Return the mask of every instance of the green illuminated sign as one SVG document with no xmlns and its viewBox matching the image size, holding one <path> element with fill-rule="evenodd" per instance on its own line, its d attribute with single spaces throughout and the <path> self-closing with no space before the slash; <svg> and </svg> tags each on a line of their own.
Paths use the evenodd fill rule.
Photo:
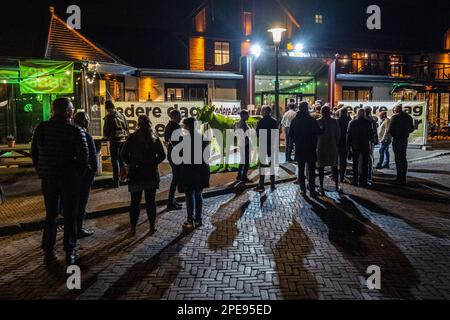
<svg viewBox="0 0 450 320">
<path fill-rule="evenodd" d="M 73 75 L 73 70 L 74 62 L 62 62 L 38 60 L 20 61 L 20 75 L 21 79 L 20 84 L 20 90 L 21 94 L 36 94 L 40 93 L 49 94 L 70 94 L 74 92 Z"/>
</svg>

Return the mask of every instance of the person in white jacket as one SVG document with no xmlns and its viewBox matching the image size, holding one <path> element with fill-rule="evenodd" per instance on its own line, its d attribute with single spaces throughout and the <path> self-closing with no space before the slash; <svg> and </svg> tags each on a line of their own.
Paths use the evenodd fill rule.
<svg viewBox="0 0 450 320">
<path fill-rule="evenodd" d="M 387 116 L 387 112 L 383 111 L 380 115 L 381 124 L 379 128 L 380 146 L 379 153 L 379 160 L 376 166 L 376 169 L 382 169 L 389 168 L 390 156 L 389 151 L 389 147 L 392 141 L 392 138 L 388 131 L 390 124 L 390 120 Z"/>
</svg>

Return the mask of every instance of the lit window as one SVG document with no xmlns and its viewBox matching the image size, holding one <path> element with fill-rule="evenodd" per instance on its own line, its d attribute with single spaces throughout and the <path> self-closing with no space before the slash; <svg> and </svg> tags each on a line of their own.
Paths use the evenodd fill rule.
<svg viewBox="0 0 450 320">
<path fill-rule="evenodd" d="M 315 17 L 315 23 L 317 24 L 321 24 L 323 23 L 323 19 L 322 15 L 320 15 L 316 14 Z"/>
<path fill-rule="evenodd" d="M 230 63 L 230 44 L 227 42 L 215 42 L 215 48 L 214 52 L 215 58 L 215 65 L 224 65 Z"/>
</svg>

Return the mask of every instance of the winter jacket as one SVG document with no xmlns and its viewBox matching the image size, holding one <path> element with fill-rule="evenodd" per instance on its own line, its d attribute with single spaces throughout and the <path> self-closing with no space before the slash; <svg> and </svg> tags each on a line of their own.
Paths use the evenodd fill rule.
<svg viewBox="0 0 450 320">
<path fill-rule="evenodd" d="M 317 155 L 316 153 L 318 137 L 321 133 L 321 130 L 316 120 L 308 113 L 298 112 L 296 117 L 292 120 L 289 135 L 294 143 L 295 147 L 295 161 L 317 161 Z"/>
<path fill-rule="evenodd" d="M 104 120 L 103 136 L 109 139 L 109 141 L 116 142 L 124 142 L 127 138 L 129 134 L 129 129 L 127 121 L 124 115 L 116 110 L 112 114 L 107 114 Z"/>
<path fill-rule="evenodd" d="M 32 159 L 38 175 L 41 178 L 60 178 L 78 176 L 82 176 L 85 172 L 88 166 L 88 161 L 89 153 L 85 133 L 81 128 L 70 123 L 70 121 L 64 117 L 58 116 L 54 116 L 53 118 L 38 125 L 34 132 L 31 148 L 32 150 Z"/>
<path fill-rule="evenodd" d="M 340 135 L 341 133 L 339 124 L 337 119 L 331 118 L 323 118 L 323 117 L 317 121 L 323 133 L 318 137 L 317 156 L 317 166 L 320 167 L 333 166 L 337 166 L 338 158 L 338 146 L 340 139 Z"/>
<path fill-rule="evenodd" d="M 363 118 L 356 118 L 349 123 L 347 135 L 347 145 L 350 149 L 364 151 L 369 151 L 371 147 L 371 143 L 373 142 L 374 136 L 371 123 L 366 118 L 362 117 Z"/>
<path fill-rule="evenodd" d="M 147 189 L 155 189 L 159 188 L 160 177 L 159 176 L 158 166 L 166 157 L 165 151 L 159 138 L 153 135 L 150 139 L 139 130 L 129 136 L 122 148 L 121 152 L 121 156 L 123 160 L 128 166 L 129 191 L 132 192 Z"/>
<path fill-rule="evenodd" d="M 395 115 L 391 118 L 391 122 L 389 127 L 388 132 L 394 139 L 395 140 L 408 139 L 410 133 L 411 133 L 415 130 L 414 123 L 412 117 L 408 114 L 404 112 Z"/>
</svg>

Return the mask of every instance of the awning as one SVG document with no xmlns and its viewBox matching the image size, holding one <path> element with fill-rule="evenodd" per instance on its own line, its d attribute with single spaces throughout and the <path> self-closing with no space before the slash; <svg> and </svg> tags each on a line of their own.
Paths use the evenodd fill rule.
<svg viewBox="0 0 450 320">
<path fill-rule="evenodd" d="M 408 89 L 420 91 L 441 92 L 450 92 L 450 83 L 444 84 L 446 83 L 429 85 L 427 84 L 405 83 L 394 83 L 391 92 L 391 94 L 400 90 L 404 89 Z"/>
<path fill-rule="evenodd" d="M 139 74 L 142 76 L 146 76 L 160 78 L 170 78 L 193 79 L 201 79 L 224 80 L 240 80 L 244 78 L 243 75 L 231 72 L 221 71 L 199 71 L 167 69 L 139 69 Z"/>
</svg>

